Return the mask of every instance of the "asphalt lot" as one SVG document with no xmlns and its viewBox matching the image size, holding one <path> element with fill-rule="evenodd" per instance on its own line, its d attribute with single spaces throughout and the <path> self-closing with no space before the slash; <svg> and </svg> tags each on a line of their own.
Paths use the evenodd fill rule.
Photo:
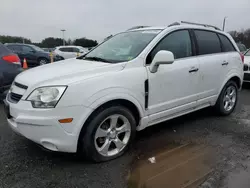
<svg viewBox="0 0 250 188">
<path fill-rule="evenodd" d="M 214 164 L 214 172 L 208 177 L 209 179 L 200 187 L 245 187 L 249 187 L 250 159 L 250 88 L 248 84 L 240 93 L 240 99 L 236 111 L 230 117 L 219 117 L 213 114 L 212 109 L 207 109 L 151 127 L 139 133 L 133 148 L 127 154 L 120 158 L 107 163 L 93 164 L 73 154 L 55 153 L 45 151 L 31 142 L 13 133 L 7 124 L 3 110 L 3 105 L 0 106 L 0 187 L 7 188 L 30 188 L 43 187 L 50 188 L 55 187 L 66 188 L 87 188 L 110 187 L 114 188 L 127 187 L 127 181 L 133 172 L 137 165 L 138 161 L 146 161 L 148 157 L 152 157 L 158 152 L 170 145 L 192 143 L 197 145 L 202 144 L 213 148 Z"/>
</svg>

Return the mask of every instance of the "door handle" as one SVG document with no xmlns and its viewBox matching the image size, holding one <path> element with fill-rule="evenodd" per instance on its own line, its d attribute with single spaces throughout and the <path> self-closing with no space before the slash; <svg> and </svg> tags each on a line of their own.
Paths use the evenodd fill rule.
<svg viewBox="0 0 250 188">
<path fill-rule="evenodd" d="M 189 71 L 189 73 L 196 72 L 200 69 L 196 68 L 191 68 Z"/>
<path fill-rule="evenodd" d="M 224 61 L 221 65 L 223 66 L 227 66 L 229 63 L 226 61 Z"/>
</svg>

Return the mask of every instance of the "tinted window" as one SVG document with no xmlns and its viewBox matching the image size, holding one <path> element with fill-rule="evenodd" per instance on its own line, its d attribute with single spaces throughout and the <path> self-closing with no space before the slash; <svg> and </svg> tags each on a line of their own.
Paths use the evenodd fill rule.
<svg viewBox="0 0 250 188">
<path fill-rule="evenodd" d="M 155 55 L 155 54 L 161 50 L 165 50 L 170 51 L 174 54 L 175 58 L 175 59 L 188 57 L 191 56 L 192 56 L 192 52 L 191 41 L 189 33 L 187 30 L 180 30 L 182 31 L 177 31 L 172 33 L 168 35 L 156 45 L 156 46 L 152 51 L 149 56 L 147 61 L 150 63 Z"/>
<path fill-rule="evenodd" d="M 30 53 L 32 50 L 32 48 L 27 46 L 22 46 L 22 52 L 25 53 Z"/>
<path fill-rule="evenodd" d="M 73 52 L 79 52 L 81 51 L 77 48 L 72 48 L 73 50 Z"/>
<path fill-rule="evenodd" d="M 224 52 L 228 52 L 235 51 L 235 49 L 231 42 L 230 41 L 226 36 L 219 34 L 219 37 L 221 41 L 223 50 Z"/>
<path fill-rule="evenodd" d="M 202 55 L 208 54 L 219 53 L 221 52 L 221 47 L 219 39 L 216 33 L 207 31 L 196 30 L 194 31 L 197 39 L 199 54 Z"/>
<path fill-rule="evenodd" d="M 21 46 L 17 45 L 7 45 L 8 48 L 14 52 L 21 52 L 22 51 Z"/>
<path fill-rule="evenodd" d="M 73 49 L 68 47 L 69 48 L 60 48 L 59 50 L 63 52 L 73 52 Z"/>
</svg>

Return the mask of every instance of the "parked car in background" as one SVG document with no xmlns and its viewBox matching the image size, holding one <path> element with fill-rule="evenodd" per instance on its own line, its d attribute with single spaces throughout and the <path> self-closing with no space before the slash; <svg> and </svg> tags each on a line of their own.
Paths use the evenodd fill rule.
<svg viewBox="0 0 250 188">
<path fill-rule="evenodd" d="M 247 49 L 245 45 L 241 43 L 237 43 L 238 49 L 239 47 L 240 52 L 245 53 Z"/>
<path fill-rule="evenodd" d="M 80 57 L 65 60 L 61 63 L 55 63 L 36 69 L 30 69 L 16 77 L 15 82 L 22 85 L 13 88 L 8 94 L 5 106 L 9 126 L 15 131 L 49 150 L 74 153 L 79 152 L 85 154 L 87 158 L 97 162 L 110 160 L 122 155 L 133 142 L 136 132 L 164 121 L 207 107 L 213 107 L 221 115 L 225 116 L 231 114 L 234 110 L 238 100 L 238 92 L 241 88 L 243 80 L 243 56 L 232 37 L 228 34 L 216 28 L 212 28 L 183 24 L 166 27 L 149 27 L 122 32 L 105 41 L 88 53 Z"/>
<path fill-rule="evenodd" d="M 11 50 L 18 55 L 22 63 L 25 57 L 26 60 L 29 68 L 30 67 L 33 67 L 50 63 L 50 53 L 46 52 L 42 49 L 41 48 L 34 45 L 25 44 L 15 43 L 6 43 L 5 45 Z M 54 56 L 53 59 L 53 61 L 59 61 L 63 59 L 59 56 Z"/>
<path fill-rule="evenodd" d="M 88 49 L 84 48 L 80 46 L 60 46 L 55 48 L 54 52 L 60 56 L 61 56 L 65 59 L 71 58 L 75 58 L 76 57 L 84 54 L 88 52 Z"/>
<path fill-rule="evenodd" d="M 44 51 L 48 52 L 52 52 L 56 49 L 54 48 L 42 48 Z"/>
<path fill-rule="evenodd" d="M 14 79 L 22 70 L 20 61 L 19 57 L 10 50 L 5 46 L 1 43 L 0 44 L 0 98 L 2 99 L 4 98 Z"/>
<path fill-rule="evenodd" d="M 244 82 L 250 82 L 250 49 L 249 49 L 245 52 L 244 57 Z"/>
</svg>

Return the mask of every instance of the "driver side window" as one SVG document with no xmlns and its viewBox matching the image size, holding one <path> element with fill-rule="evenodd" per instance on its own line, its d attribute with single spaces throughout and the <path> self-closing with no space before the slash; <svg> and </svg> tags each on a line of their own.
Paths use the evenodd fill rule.
<svg viewBox="0 0 250 188">
<path fill-rule="evenodd" d="M 181 31 L 176 31 L 172 33 L 169 34 L 158 43 L 150 53 L 147 58 L 147 64 L 150 64 L 152 61 L 157 52 L 161 51 L 159 50 L 164 50 L 171 51 L 174 55 L 175 59 L 178 59 L 192 56 L 192 46 L 190 36 L 188 30 L 179 30 Z"/>
</svg>

